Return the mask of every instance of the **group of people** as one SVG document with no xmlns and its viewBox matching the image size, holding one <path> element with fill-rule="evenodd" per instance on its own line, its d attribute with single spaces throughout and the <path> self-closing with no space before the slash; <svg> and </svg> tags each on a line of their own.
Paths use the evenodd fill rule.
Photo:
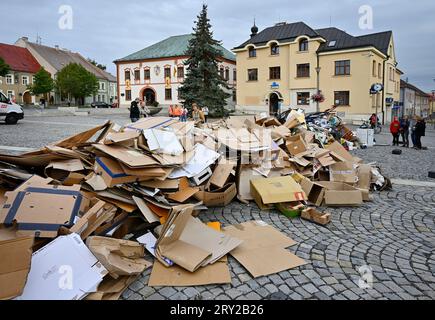
<svg viewBox="0 0 435 320">
<path fill-rule="evenodd" d="M 130 118 L 133 123 L 138 121 L 142 117 L 150 117 L 150 111 L 145 102 L 139 98 L 137 98 L 130 104 Z M 205 123 L 208 121 L 209 109 L 205 106 L 200 109 L 197 103 L 192 103 L 192 118 L 196 124 Z M 188 116 L 188 110 L 184 106 L 174 105 L 169 106 L 169 117 L 177 117 L 182 122 L 187 122 Z"/>
<path fill-rule="evenodd" d="M 137 98 L 131 103 L 130 108 L 130 118 L 133 123 L 138 121 L 142 116 L 145 117 L 149 117 L 150 113 L 149 109 L 146 105 L 145 101 L 140 99 L 141 98 Z"/>
<path fill-rule="evenodd" d="M 192 103 L 192 116 L 193 122 L 194 120 L 196 124 L 201 123 L 206 123 L 208 120 L 209 111 L 208 107 L 204 107 L 200 108 L 196 102 Z M 188 114 L 188 109 L 183 106 L 176 105 L 172 106 L 172 104 L 169 108 L 169 116 L 172 117 L 177 117 L 179 118 L 181 122 L 187 122 Z"/>
<path fill-rule="evenodd" d="M 390 131 L 393 137 L 393 146 L 399 146 L 399 141 L 400 135 L 402 138 L 402 143 L 403 147 L 409 147 L 409 136 L 411 132 L 411 140 L 413 144 L 414 149 L 423 150 L 421 139 L 425 135 L 426 125 L 424 119 L 418 116 L 414 116 L 411 120 L 407 115 L 399 120 L 398 117 L 395 117 L 390 125 Z"/>
</svg>

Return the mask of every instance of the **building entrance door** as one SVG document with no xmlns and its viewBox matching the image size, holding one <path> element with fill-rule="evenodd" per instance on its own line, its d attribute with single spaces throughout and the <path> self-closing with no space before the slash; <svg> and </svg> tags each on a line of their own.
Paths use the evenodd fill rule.
<svg viewBox="0 0 435 320">
<path fill-rule="evenodd" d="M 148 88 L 144 90 L 143 95 L 143 99 L 146 103 L 147 106 L 152 106 L 156 100 L 156 96 L 154 90 L 150 88 Z"/>
<path fill-rule="evenodd" d="M 279 112 L 279 104 L 280 100 L 278 94 L 274 93 L 271 93 L 269 99 L 269 111 L 271 115 L 276 116 Z"/>
</svg>

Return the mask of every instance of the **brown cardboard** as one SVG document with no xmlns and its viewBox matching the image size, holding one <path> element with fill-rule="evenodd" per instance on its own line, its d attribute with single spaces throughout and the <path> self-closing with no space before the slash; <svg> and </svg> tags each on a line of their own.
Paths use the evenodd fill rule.
<svg viewBox="0 0 435 320">
<path fill-rule="evenodd" d="M 103 191 L 107 189 L 108 187 L 102 176 L 94 173 L 91 174 L 85 178 L 86 182 L 89 186 L 91 186 L 94 191 Z"/>
<path fill-rule="evenodd" d="M 272 138 L 275 140 L 288 137 L 291 135 L 291 131 L 285 126 L 281 126 L 283 125 L 276 127 L 272 130 Z"/>
<path fill-rule="evenodd" d="M 230 226 L 222 229 L 224 233 L 242 240 L 244 242 L 230 253 L 230 254 L 244 266 L 254 278 L 269 275 L 300 266 L 307 263 L 303 260 L 285 249 L 296 244 L 296 242 L 286 236 L 262 221 L 251 221 L 242 224 Z"/>
<path fill-rule="evenodd" d="M 332 151 L 340 157 L 341 157 L 347 161 L 351 161 L 352 162 L 354 160 L 352 155 L 338 142 L 336 141 L 330 145 L 326 146 L 326 149 Z"/>
<path fill-rule="evenodd" d="M 356 187 L 360 189 L 363 189 L 368 191 L 370 190 L 372 175 L 372 165 L 360 164 L 357 169 L 358 183 L 357 181 Z"/>
<path fill-rule="evenodd" d="M 30 270 L 32 253 L 32 248 L 34 241 L 33 237 L 23 237 L 15 239 L 0 241 L 0 300 L 11 299 L 22 294 L 27 278 L 27 276 Z"/>
<path fill-rule="evenodd" d="M 86 244 L 91 251 L 109 272 L 115 279 L 119 276 L 123 276 L 140 275 L 146 268 L 151 267 L 151 263 L 142 258 L 145 256 L 145 250 L 143 246 L 137 242 L 103 237 L 89 237 L 86 242 Z"/>
<path fill-rule="evenodd" d="M 297 117 L 293 115 L 294 116 L 292 116 L 288 119 L 284 125 L 286 127 L 290 129 L 292 129 L 298 126 L 300 123 Z"/>
<path fill-rule="evenodd" d="M 273 208 L 272 204 L 280 203 L 300 201 L 307 199 L 306 195 L 299 184 L 298 184 L 289 176 L 282 177 L 276 177 L 274 178 L 251 180 L 251 192 L 258 206 L 262 210 L 268 210 Z"/>
<path fill-rule="evenodd" d="M 157 260 L 155 261 L 148 284 L 148 286 L 153 287 L 169 286 L 173 287 L 188 286 L 199 286 L 215 284 L 224 284 L 231 283 L 231 277 L 226 257 L 214 263 L 200 268 L 193 273 L 192 273 L 176 265 L 168 268 L 166 267 Z"/>
<path fill-rule="evenodd" d="M 89 130 L 85 131 L 73 136 L 63 140 L 55 143 L 54 145 L 59 147 L 66 148 L 71 148 L 76 147 L 81 144 L 85 143 L 90 139 L 97 133 L 103 129 L 103 133 L 97 138 L 97 142 L 102 139 L 105 133 L 108 133 L 108 131 L 112 125 L 111 121 L 107 121 L 104 125 L 98 126 Z"/>
<path fill-rule="evenodd" d="M 46 176 L 50 176 L 49 177 L 59 181 L 63 181 L 69 177 L 71 173 L 81 171 L 85 169 L 81 160 L 77 159 L 69 159 L 71 160 L 53 161 L 46 167 L 45 172 Z"/>
<path fill-rule="evenodd" d="M 78 215 L 84 204 L 80 191 L 80 186 L 67 187 L 63 186 L 39 186 L 35 188 L 29 187 L 24 191 L 19 192 L 15 191 L 6 194 L 8 198 L 0 213 L 0 222 L 8 226 L 16 223 L 18 228 L 19 234 L 28 235 L 33 235 L 44 238 L 56 238 L 58 230 L 61 226 L 72 226 L 74 218 Z"/>
<path fill-rule="evenodd" d="M 263 176 L 253 169 L 253 167 L 247 166 L 243 166 L 243 165 L 238 168 L 237 181 L 237 191 L 239 198 L 247 201 L 252 200 L 254 200 L 253 196 L 251 195 L 251 191 L 250 186 L 251 180 L 257 179 L 261 179 L 262 177 Z"/>
<path fill-rule="evenodd" d="M 140 136 L 140 132 L 132 131 L 129 131 L 125 132 L 112 132 L 107 135 L 104 144 L 109 145 L 114 144 L 123 143 L 131 141 L 133 144 L 133 140 L 138 138 Z"/>
<path fill-rule="evenodd" d="M 325 192 L 325 188 L 319 184 L 313 182 L 306 178 L 303 178 L 300 183 L 303 190 L 307 196 L 309 201 L 312 203 L 317 206 L 321 206 L 322 204 Z"/>
<path fill-rule="evenodd" d="M 180 179 L 179 190 L 179 191 L 175 193 L 167 194 L 167 198 L 176 201 L 180 203 L 183 203 L 196 194 L 199 190 L 199 188 L 193 188 L 191 187 L 187 178 L 184 177 Z"/>
<path fill-rule="evenodd" d="M 156 256 L 158 260 L 167 266 L 169 266 L 167 259 L 171 260 L 176 264 L 191 272 L 195 271 L 202 266 L 212 264 L 224 256 L 239 245 L 241 241 L 237 239 L 216 231 L 210 228 L 197 219 L 192 217 L 193 206 L 181 206 L 173 210 L 163 227 L 162 232 L 156 244 Z"/>
<path fill-rule="evenodd" d="M 145 187 L 159 189 L 178 189 L 179 187 L 180 180 L 179 179 L 175 179 L 171 180 L 172 179 L 167 179 L 162 181 L 158 180 L 149 180 L 141 182 L 140 185 Z"/>
<path fill-rule="evenodd" d="M 133 199 L 138 207 L 140 211 L 145 218 L 149 223 L 159 222 L 160 221 L 159 216 L 158 216 L 154 213 L 152 211 L 148 206 L 146 202 L 143 199 L 133 196 Z"/>
<path fill-rule="evenodd" d="M 205 191 L 203 187 L 202 189 L 195 194 L 196 199 L 203 202 L 205 206 L 212 207 L 223 207 L 229 204 L 236 197 L 237 193 L 237 189 L 235 183 L 227 184 L 227 185 L 220 189 L 212 191 Z"/>
<path fill-rule="evenodd" d="M 236 165 L 235 163 L 229 162 L 225 160 L 224 159 L 223 163 L 219 163 L 217 167 L 215 169 L 211 178 L 210 179 L 210 183 L 215 186 L 221 188 L 226 184 L 231 173 Z"/>
<path fill-rule="evenodd" d="M 345 183 L 339 182 L 316 182 L 326 188 L 325 193 L 325 205 L 330 206 L 357 206 L 363 204 L 363 196 L 361 191 Z"/>
<path fill-rule="evenodd" d="M 135 182 L 137 179 L 137 177 L 126 174 L 122 167 L 117 161 L 107 157 L 97 157 L 96 159 L 95 166 L 94 170 L 97 175 L 101 176 L 108 188 L 109 187 L 113 187 L 119 184 Z"/>
<path fill-rule="evenodd" d="M 152 166 L 156 166 L 159 164 L 155 160 L 148 156 L 134 149 L 123 147 L 124 146 L 110 145 L 94 144 L 93 146 L 98 150 L 122 162 L 128 166 L 132 168 Z"/>
<path fill-rule="evenodd" d="M 139 276 L 134 275 L 132 276 L 120 276 L 117 280 L 109 276 L 105 277 L 103 281 L 98 285 L 98 291 L 90 294 L 83 300 L 91 300 L 95 301 L 106 300 L 119 300 L 122 294 Z"/>
<path fill-rule="evenodd" d="M 314 208 L 308 208 L 304 210 L 303 209 L 301 216 L 303 219 L 314 222 L 321 225 L 326 225 L 330 223 L 331 219 L 331 215 L 328 213 L 323 213 L 318 211 Z"/>
<path fill-rule="evenodd" d="M 287 138 L 286 143 L 287 150 L 289 151 L 292 156 L 296 156 L 306 151 L 307 151 L 307 146 L 304 140 L 300 134 Z"/>
<path fill-rule="evenodd" d="M 335 182 L 344 182 L 350 184 L 354 184 L 356 183 L 358 178 L 357 177 L 355 166 L 353 162 L 347 161 L 346 162 L 342 162 L 331 165 L 329 169 L 330 171 L 330 181 Z"/>
<path fill-rule="evenodd" d="M 137 168 L 139 169 L 130 168 L 122 163 L 119 163 L 123 170 L 127 175 L 135 176 L 137 177 L 137 181 L 145 181 L 154 178 L 164 177 L 166 175 L 166 171 L 162 168 Z"/>
</svg>

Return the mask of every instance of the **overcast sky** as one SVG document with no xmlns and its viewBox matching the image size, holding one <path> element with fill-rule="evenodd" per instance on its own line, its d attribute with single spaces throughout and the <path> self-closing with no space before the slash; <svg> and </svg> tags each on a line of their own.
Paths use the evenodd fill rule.
<svg viewBox="0 0 435 320">
<path fill-rule="evenodd" d="M 57 45 L 80 53 L 86 57 L 90 57 L 107 66 L 109 71 L 115 74 L 115 67 L 113 61 L 173 35 L 190 33 L 195 19 L 204 2 L 209 5 L 209 14 L 216 39 L 222 40 L 225 47 L 230 49 L 244 42 L 249 36 L 254 17 L 260 30 L 281 21 L 292 22 L 303 21 L 313 28 L 320 28 L 332 26 L 342 29 L 351 34 L 358 35 L 389 30 L 393 31 L 400 70 L 405 71 L 404 80 L 407 76 L 410 81 L 425 91 L 435 90 L 435 1 L 431 0 L 300 0 L 170 0 L 37 0 L 2 0 L 2 17 L 0 27 L 0 42 L 13 44 L 20 36 L 27 36 L 35 43 L 37 34 L 41 35 L 43 44 L 51 46 Z M 359 29 L 359 8 L 364 5 L 370 5 L 373 9 L 373 30 L 363 30 Z M 59 29 L 59 8 L 63 5 L 71 5 L 73 12 L 73 25 L 71 30 Z"/>
</svg>

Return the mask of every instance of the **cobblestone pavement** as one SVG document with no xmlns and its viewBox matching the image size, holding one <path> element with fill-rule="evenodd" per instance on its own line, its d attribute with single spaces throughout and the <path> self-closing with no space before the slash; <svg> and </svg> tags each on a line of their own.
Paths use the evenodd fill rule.
<svg viewBox="0 0 435 320">
<path fill-rule="evenodd" d="M 435 188 L 415 187 L 395 185 L 392 191 L 373 194 L 373 201 L 356 208 L 330 208 L 324 209 L 332 214 L 332 223 L 323 227 L 298 219 L 290 220 L 274 211 L 261 212 L 255 204 L 245 205 L 235 202 L 224 208 L 211 209 L 200 216 L 203 221 L 220 221 L 224 226 L 251 220 L 264 220 L 299 243 L 288 249 L 310 263 L 301 267 L 269 276 L 253 279 L 237 261 L 229 256 L 229 265 L 233 283 L 226 285 L 215 285 L 196 287 L 178 287 L 150 288 L 147 284 L 151 268 L 124 292 L 123 298 L 128 300 L 157 299 L 183 300 L 192 299 L 215 300 L 299 299 L 344 300 L 363 299 L 367 300 L 378 299 L 396 300 L 407 299 L 435 299 Z M 105 119 L 97 117 L 61 117 L 57 118 L 29 119 L 17 126 L 0 126 L 0 146 L 40 147 L 49 142 L 55 141 L 101 122 Z M 379 146 L 366 150 L 358 150 L 353 152 L 366 162 L 378 161 L 387 175 L 396 178 L 419 180 L 428 180 L 427 172 L 434 164 L 435 133 L 431 130 L 422 142 L 431 148 L 426 151 L 406 149 L 401 157 L 391 155 L 392 147 Z M 372 269 L 373 283 L 371 288 L 363 289 L 358 285 L 362 273 L 368 267 Z M 388 134 L 377 136 L 378 143 L 388 143 L 390 139 Z M 123 124 L 129 120 L 121 117 L 115 121 Z"/>
</svg>

